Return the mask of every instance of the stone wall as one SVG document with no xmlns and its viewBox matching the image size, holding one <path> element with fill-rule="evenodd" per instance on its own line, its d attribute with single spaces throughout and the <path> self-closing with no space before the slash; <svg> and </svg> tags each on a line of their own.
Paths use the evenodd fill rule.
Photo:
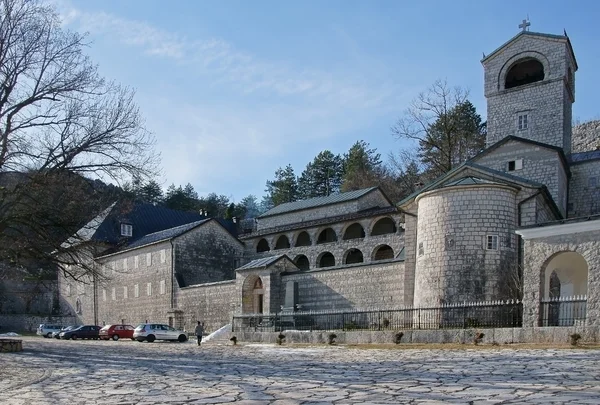
<svg viewBox="0 0 600 405">
<path fill-rule="evenodd" d="M 258 218 L 257 229 L 259 231 L 270 228 L 297 223 L 341 215 L 358 212 L 363 209 L 377 207 L 385 207 L 390 206 L 390 202 L 385 199 L 383 195 L 379 190 L 375 190 L 360 198 L 355 200 L 297 211 L 265 217 Z"/>
<path fill-rule="evenodd" d="M 58 310 L 58 284 L 57 280 L 23 281 L 23 275 L 3 280 L 0 280 L 0 314 L 14 314 L 27 313 L 50 314 L 54 311 Z"/>
<path fill-rule="evenodd" d="M 415 279 L 414 305 L 422 307 L 435 306 L 448 303 L 497 300 L 501 299 L 514 298 L 516 285 L 510 282 L 516 270 L 517 258 L 517 240 L 514 232 L 517 218 L 516 189 L 499 185 L 481 185 L 465 187 L 448 187 L 423 194 L 417 198 L 419 212 L 417 228 L 417 253 Z M 488 247 L 488 237 L 496 237 L 496 249 Z"/>
<path fill-rule="evenodd" d="M 39 325 L 44 323 L 49 324 L 56 324 L 65 326 L 82 324 L 73 316 L 43 316 L 27 314 L 0 314 L 0 333 L 14 332 L 23 333 L 35 333 Z"/>
<path fill-rule="evenodd" d="M 232 317 L 238 306 L 239 299 L 238 297 L 235 279 L 226 281 L 190 286 L 177 289 L 176 293 L 177 309 L 183 311 L 183 326 L 187 331 L 192 332 L 196 325 L 197 321 L 201 321 L 205 323 L 205 332 L 210 333 L 231 322 Z"/>
<path fill-rule="evenodd" d="M 392 260 L 375 264 L 347 266 L 341 269 L 325 270 L 316 270 L 286 275 L 282 276 L 280 296 L 284 296 L 284 289 L 288 281 L 298 282 L 298 302 L 301 306 L 302 311 L 335 310 L 376 308 L 394 308 L 403 307 L 407 302 L 404 293 L 404 282 L 405 278 L 403 261 Z"/>
<path fill-rule="evenodd" d="M 593 120 L 573 127 L 572 142 L 572 153 L 576 153 L 596 150 L 600 149 L 600 120 Z"/>
<path fill-rule="evenodd" d="M 571 171 L 572 175 L 569 192 L 569 217 L 576 217 L 600 214 L 600 160 L 593 160 L 591 161 L 580 162 L 571 165 Z"/>
<path fill-rule="evenodd" d="M 570 154 L 571 142 L 570 126 L 571 118 L 571 105 L 574 100 L 575 66 L 570 54 L 566 38 L 539 37 L 534 34 L 523 34 L 517 39 L 483 62 L 485 71 L 485 95 L 487 99 L 488 134 L 486 146 L 490 146 L 508 135 L 513 135 L 546 143 L 563 148 L 566 154 Z M 517 62 L 526 58 L 537 59 L 544 67 L 544 80 L 529 84 L 508 89 L 504 88 L 505 80 L 509 69 Z M 517 125 L 518 113 L 529 113 L 529 129 L 519 131 Z M 568 83 L 568 72 L 570 68 L 571 83 Z"/>
</svg>

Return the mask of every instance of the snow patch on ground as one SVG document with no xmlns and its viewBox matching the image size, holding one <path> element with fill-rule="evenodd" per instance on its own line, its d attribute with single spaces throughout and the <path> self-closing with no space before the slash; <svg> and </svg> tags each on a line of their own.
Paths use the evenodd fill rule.
<svg viewBox="0 0 600 405">
<path fill-rule="evenodd" d="M 17 333 L 13 332 L 6 332 L 8 333 L 4 333 L 0 334 L 0 337 L 15 337 L 22 336 Z"/>
<path fill-rule="evenodd" d="M 212 340 L 226 340 L 228 337 L 228 335 L 231 331 L 231 324 L 227 324 L 214 332 L 203 338 L 203 342 L 208 342 Z"/>
</svg>

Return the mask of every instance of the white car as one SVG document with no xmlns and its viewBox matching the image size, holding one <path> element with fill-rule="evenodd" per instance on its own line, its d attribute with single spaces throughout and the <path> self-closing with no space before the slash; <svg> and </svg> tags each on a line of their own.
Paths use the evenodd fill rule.
<svg viewBox="0 0 600 405">
<path fill-rule="evenodd" d="M 42 336 L 46 338 L 50 338 L 54 332 L 60 332 L 63 327 L 62 325 L 48 324 L 40 324 L 37 330 L 36 334 Z"/>
<path fill-rule="evenodd" d="M 164 324 L 140 324 L 134 329 L 133 338 L 139 342 L 147 341 L 151 343 L 156 340 L 163 340 L 184 342 L 188 340 L 187 334 L 183 331 L 174 328 Z"/>
</svg>

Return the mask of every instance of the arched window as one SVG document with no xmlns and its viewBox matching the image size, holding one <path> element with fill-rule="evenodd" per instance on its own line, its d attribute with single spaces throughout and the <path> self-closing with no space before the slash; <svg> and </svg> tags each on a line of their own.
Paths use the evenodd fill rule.
<svg viewBox="0 0 600 405">
<path fill-rule="evenodd" d="M 262 289 L 263 287 L 262 280 L 259 278 L 257 278 L 254 284 L 253 289 Z"/>
<path fill-rule="evenodd" d="M 350 264 L 361 263 L 364 261 L 362 252 L 358 249 L 353 248 L 349 250 L 345 253 L 344 264 Z"/>
<path fill-rule="evenodd" d="M 270 251 L 270 248 L 268 243 L 266 239 L 263 238 L 258 242 L 257 247 L 256 249 L 257 253 L 266 252 Z"/>
<path fill-rule="evenodd" d="M 380 235 L 396 233 L 397 229 L 394 222 L 391 218 L 387 217 L 381 219 L 376 222 L 371 233 L 372 236 L 376 236 Z"/>
<path fill-rule="evenodd" d="M 337 236 L 335 232 L 332 228 L 326 228 L 320 233 L 317 239 L 317 244 L 319 244 L 333 242 L 337 241 Z"/>
<path fill-rule="evenodd" d="M 318 265 L 319 268 L 335 266 L 335 259 L 332 253 L 328 252 L 323 252 L 319 257 L 317 261 Z"/>
<path fill-rule="evenodd" d="M 342 239 L 345 240 L 364 238 L 365 236 L 365 232 L 362 226 L 358 223 L 354 223 L 347 228 Z"/>
<path fill-rule="evenodd" d="M 281 235 L 277 240 L 274 250 L 291 248 L 290 247 L 290 244 L 288 239 L 287 236 L 283 235 Z"/>
<path fill-rule="evenodd" d="M 294 262 L 299 269 L 302 270 L 309 270 L 310 266 L 308 258 L 304 255 L 298 255 L 294 260 Z"/>
<path fill-rule="evenodd" d="M 394 253 L 392 248 L 388 245 L 382 245 L 380 246 L 375 248 L 373 252 L 372 259 L 373 261 L 394 259 Z"/>
<path fill-rule="evenodd" d="M 545 75 L 544 74 L 544 68 L 541 62 L 532 58 L 528 59 L 524 59 L 514 64 L 509 70 L 506 76 L 505 85 L 505 89 L 508 89 L 544 80 Z"/>
<path fill-rule="evenodd" d="M 295 247 L 307 246 L 311 246 L 312 242 L 308 233 L 309 232 L 303 231 L 298 236 L 296 240 Z"/>
</svg>

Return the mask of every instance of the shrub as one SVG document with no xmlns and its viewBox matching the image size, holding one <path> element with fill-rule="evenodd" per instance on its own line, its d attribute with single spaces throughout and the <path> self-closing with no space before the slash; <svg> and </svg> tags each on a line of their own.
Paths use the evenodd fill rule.
<svg viewBox="0 0 600 405">
<path fill-rule="evenodd" d="M 344 324 L 344 329 L 347 330 L 352 330 L 357 329 L 360 327 L 353 321 L 351 321 Z"/>
<path fill-rule="evenodd" d="M 403 332 L 399 332 L 394 335 L 394 343 L 396 344 L 400 344 L 401 342 L 401 340 L 404 335 L 404 333 Z"/>
<path fill-rule="evenodd" d="M 485 335 L 484 334 L 484 333 L 479 332 L 474 335 L 473 342 L 476 345 L 478 345 L 482 340 Z"/>
<path fill-rule="evenodd" d="M 570 343 L 572 346 L 576 346 L 579 344 L 579 340 L 582 338 L 580 334 L 576 333 L 574 333 L 568 336 L 570 336 Z"/>
<path fill-rule="evenodd" d="M 388 328 L 390 324 L 390 320 L 386 318 L 385 317 L 382 321 L 382 324 L 383 328 Z"/>
<path fill-rule="evenodd" d="M 282 345 L 285 341 L 286 336 L 281 333 L 277 336 L 276 341 L 276 342 L 278 345 Z"/>
<path fill-rule="evenodd" d="M 337 337 L 338 336 L 334 333 L 329 333 L 327 337 L 327 342 L 330 346 L 331 345 L 335 344 L 335 340 Z"/>
<path fill-rule="evenodd" d="M 232 341 L 233 345 L 237 345 L 237 337 L 235 336 L 233 336 L 228 340 Z"/>
</svg>

